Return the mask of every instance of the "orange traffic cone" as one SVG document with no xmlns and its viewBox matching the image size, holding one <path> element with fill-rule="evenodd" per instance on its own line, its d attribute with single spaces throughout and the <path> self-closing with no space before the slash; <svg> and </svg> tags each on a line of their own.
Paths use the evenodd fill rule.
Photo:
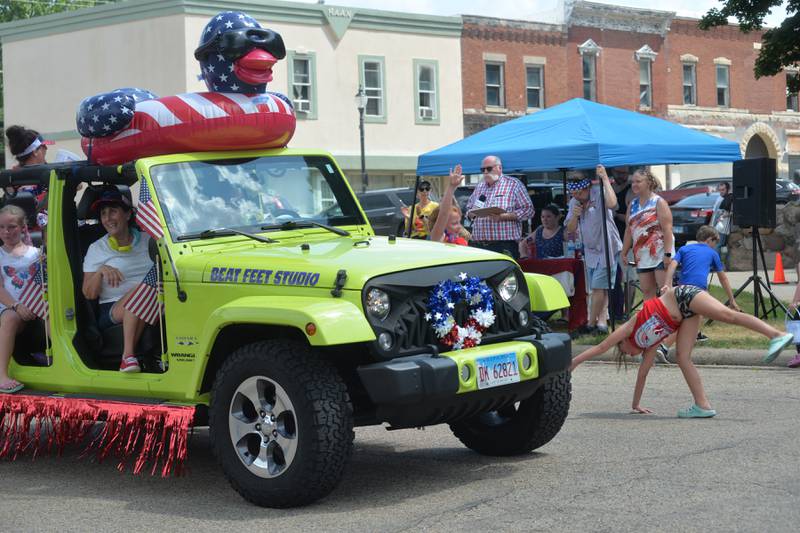
<svg viewBox="0 0 800 533">
<path fill-rule="evenodd" d="M 781 254 L 778 252 L 776 255 L 774 276 L 773 277 L 772 284 L 786 284 L 787 282 L 785 277 Z"/>
</svg>

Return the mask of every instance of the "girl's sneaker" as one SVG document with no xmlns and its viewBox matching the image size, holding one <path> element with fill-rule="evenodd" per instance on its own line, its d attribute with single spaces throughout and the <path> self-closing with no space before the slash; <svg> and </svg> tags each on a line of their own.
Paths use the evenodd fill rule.
<svg viewBox="0 0 800 533">
<path fill-rule="evenodd" d="M 761 360 L 765 363 L 771 363 L 778 357 L 783 349 L 793 343 L 794 335 L 790 333 L 788 333 L 770 340 L 769 350 L 766 356 Z"/>
<path fill-rule="evenodd" d="M 135 356 L 126 356 L 122 358 L 120 368 L 120 372 L 131 373 L 140 373 L 141 369 L 137 359 Z"/>
<path fill-rule="evenodd" d="M 798 353 L 787 363 L 787 367 L 794 368 L 800 367 L 800 353 Z"/>
</svg>

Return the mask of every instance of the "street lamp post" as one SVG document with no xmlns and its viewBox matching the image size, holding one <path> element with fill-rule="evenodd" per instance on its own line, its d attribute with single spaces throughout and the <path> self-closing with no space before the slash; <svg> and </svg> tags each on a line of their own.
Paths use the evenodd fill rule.
<svg viewBox="0 0 800 533">
<path fill-rule="evenodd" d="M 365 192 L 368 186 L 368 176 L 366 171 L 365 158 L 365 121 L 364 123 L 365 110 L 367 103 L 367 96 L 362 85 L 359 85 L 358 90 L 355 96 L 355 102 L 359 112 L 360 147 L 362 186 L 362 192 Z"/>
</svg>

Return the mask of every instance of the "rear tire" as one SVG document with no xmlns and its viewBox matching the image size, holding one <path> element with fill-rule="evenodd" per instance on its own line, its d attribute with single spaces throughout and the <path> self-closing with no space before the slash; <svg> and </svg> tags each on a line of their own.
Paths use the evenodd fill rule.
<svg viewBox="0 0 800 533">
<path fill-rule="evenodd" d="M 215 379 L 209 413 L 209 423 L 212 448 L 229 482 L 247 501 L 263 507 L 285 508 L 309 504 L 329 494 L 339 483 L 352 450 L 353 434 L 352 408 L 345 385 L 333 367 L 318 357 L 303 343 L 282 340 L 257 342 L 238 349 L 224 362 Z"/>
<path fill-rule="evenodd" d="M 483 455 L 496 456 L 510 456 L 528 453 L 548 443 L 560 430 L 568 414 L 571 398 L 571 373 L 565 370 L 548 380 L 529 398 L 518 403 L 499 410 L 481 414 L 469 419 L 450 424 L 451 429 L 456 437 L 467 447 Z"/>
</svg>

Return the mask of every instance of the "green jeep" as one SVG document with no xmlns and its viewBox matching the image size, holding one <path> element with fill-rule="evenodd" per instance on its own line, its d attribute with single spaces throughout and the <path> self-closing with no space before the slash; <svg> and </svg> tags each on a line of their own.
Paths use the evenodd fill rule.
<svg viewBox="0 0 800 533">
<path fill-rule="evenodd" d="M 306 504 L 326 495 L 339 483 L 351 452 L 355 426 L 386 424 L 388 430 L 446 423 L 466 446 L 482 454 L 502 456 L 527 453 L 547 443 L 557 434 L 567 416 L 571 397 L 569 336 L 542 331 L 534 312 L 551 312 L 569 305 L 561 286 L 550 277 L 525 273 L 506 256 L 471 248 L 395 237 L 376 237 L 339 167 L 328 153 L 294 149 L 247 152 L 183 154 L 146 158 L 120 166 L 57 164 L 0 173 L 0 185 L 43 184 L 49 188 L 46 240 L 52 364 L 40 367 L 31 357 L 30 338 L 18 339 L 10 372 L 35 394 L 120 399 L 133 403 L 186 405 L 195 408 L 195 425 L 208 425 L 213 450 L 232 486 L 247 500 L 261 506 L 284 507 Z M 98 330 L 95 303 L 84 299 L 81 290 L 83 253 L 105 231 L 91 217 L 89 208 L 99 185 L 114 185 L 127 192 L 136 184 L 146 183 L 165 236 L 150 246 L 163 283 L 163 316 L 158 325 L 147 329 L 136 351 L 145 372 L 127 375 L 118 371 L 122 347 L 121 326 Z M 455 351 L 432 323 L 431 302 L 437 297 L 452 325 L 467 327 L 476 302 L 490 303 L 493 319 L 472 342 Z M 442 299 L 445 285 L 484 287 L 482 295 Z"/>
</svg>

